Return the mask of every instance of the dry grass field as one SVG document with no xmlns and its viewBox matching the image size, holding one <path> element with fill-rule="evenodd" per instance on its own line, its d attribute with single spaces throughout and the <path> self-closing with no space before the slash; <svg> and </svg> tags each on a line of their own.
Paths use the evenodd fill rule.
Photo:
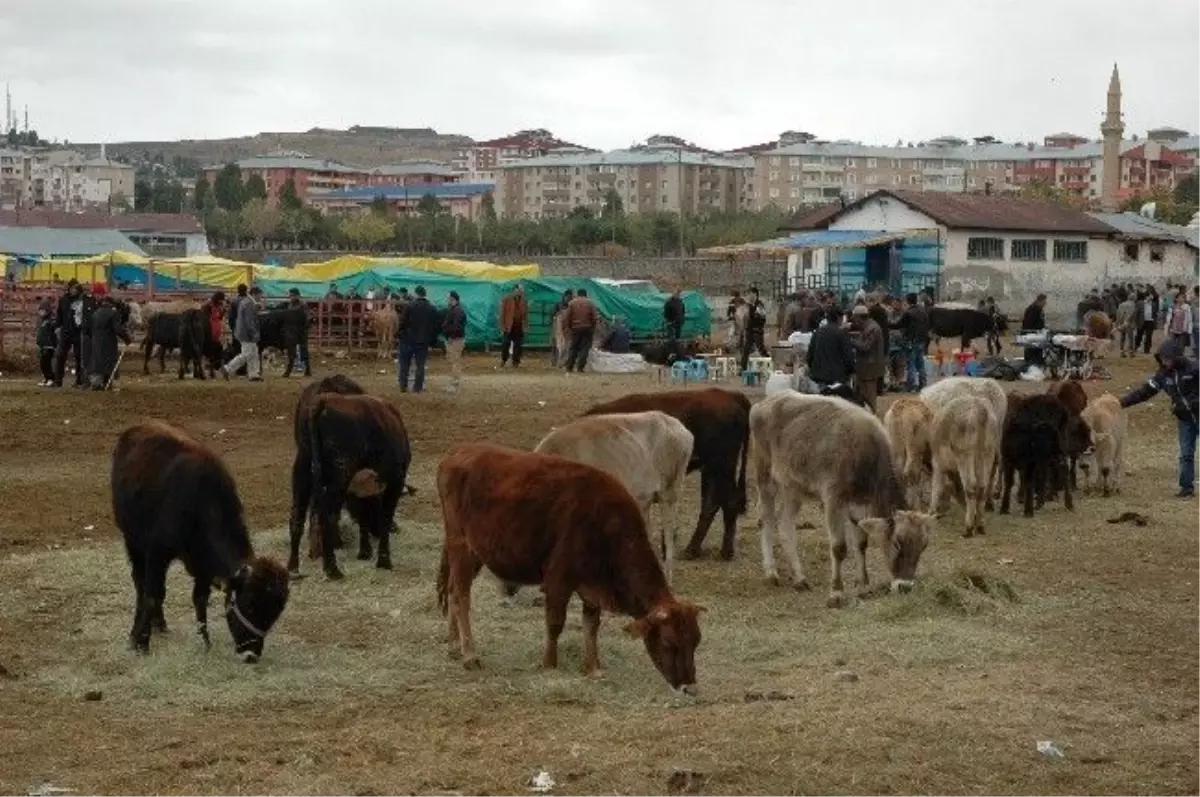
<svg viewBox="0 0 1200 797">
<path fill-rule="evenodd" d="M 535 364 L 521 373 L 495 372 L 491 360 L 473 359 L 463 394 L 442 394 L 442 361 L 433 361 L 432 393 L 400 396 L 374 363 L 329 362 L 401 406 L 413 440 L 416 495 L 401 504 L 392 573 L 343 557 L 347 580 L 327 583 L 311 562 L 256 667 L 237 662 L 223 622 L 213 622 L 214 648 L 206 654 L 194 636 L 187 577 L 177 565 L 169 581 L 166 614 L 171 632 L 154 638 L 148 659 L 125 651 L 134 597 L 108 496 L 109 456 L 118 431 L 149 416 L 180 424 L 220 451 L 236 477 L 259 550 L 285 557 L 292 410 L 301 382 L 271 377 L 261 385 L 126 376 L 121 392 L 101 394 L 41 391 L 27 378 L 0 380 L 0 792 L 23 792 L 45 782 L 84 793 L 527 793 L 530 777 L 547 770 L 557 793 L 1197 793 L 1198 781 L 1197 503 L 1175 499 L 1175 427 L 1161 399 L 1131 411 L 1130 475 L 1118 497 L 1080 496 L 1074 514 L 1053 503 L 1033 519 L 989 515 L 986 537 L 961 539 L 957 507 L 946 516 L 921 564 L 920 585 L 912 594 L 859 601 L 842 610 L 825 609 L 826 547 L 822 529 L 801 532 L 812 593 L 768 586 L 760 574 L 754 513 L 742 520 L 736 560 L 682 562 L 677 591 L 708 607 L 697 657 L 700 697 L 673 697 L 620 618 L 606 617 L 600 643 L 608 674 L 601 682 L 581 678 L 579 613 L 570 615 L 559 672 L 536 670 L 544 628 L 541 610 L 526 603 L 502 606 L 494 578 L 478 579 L 473 620 L 483 671 L 467 672 L 448 656 L 433 590 L 441 532 L 432 475 L 440 454 L 454 442 L 487 439 L 525 448 L 596 401 L 656 386 L 645 377 L 566 377 Z M 1123 391 L 1151 367 L 1147 359 L 1114 362 L 1115 380 L 1088 385 L 1088 392 Z M 698 477 L 692 476 L 684 504 L 688 534 L 697 512 Z M 1128 509 L 1150 518 L 1145 527 L 1105 522 Z M 867 553 L 876 581 L 884 569 L 875 544 Z M 1038 741 L 1054 741 L 1064 757 L 1039 754 Z M 820 521 L 811 505 L 801 519 Z"/>
</svg>

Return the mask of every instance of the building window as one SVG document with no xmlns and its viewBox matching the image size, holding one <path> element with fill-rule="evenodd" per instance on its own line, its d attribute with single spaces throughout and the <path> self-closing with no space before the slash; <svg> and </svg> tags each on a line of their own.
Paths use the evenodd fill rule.
<svg viewBox="0 0 1200 797">
<path fill-rule="evenodd" d="M 1164 261 L 1164 247 L 1161 245 L 1150 245 L 1149 258 L 1151 262 L 1160 263 Z"/>
<path fill-rule="evenodd" d="M 872 173 L 865 176 L 864 183 L 873 185 L 876 184 L 878 180 L 878 176 Z"/>
<path fill-rule="evenodd" d="M 892 185 L 900 185 L 902 181 L 902 177 L 899 175 L 893 175 L 892 180 Z"/>
<path fill-rule="evenodd" d="M 769 172 L 769 182 L 774 182 L 778 180 L 779 176 L 779 172 L 774 170 Z"/>
<path fill-rule="evenodd" d="M 867 158 L 866 162 L 867 168 L 877 168 L 877 158 Z"/>
<path fill-rule="evenodd" d="M 898 159 L 891 159 L 891 169 L 897 169 L 901 168 L 902 162 Z"/>
<path fill-rule="evenodd" d="M 1002 238 L 980 237 L 972 237 L 968 239 L 967 259 L 1004 260 L 1004 243 Z"/>
<path fill-rule="evenodd" d="M 772 166 L 776 166 L 780 165 L 780 157 L 776 156 L 771 156 L 769 159 L 769 164 Z"/>
<path fill-rule="evenodd" d="M 909 180 L 910 185 L 917 185 L 921 183 L 921 175 L 910 175 Z"/>
<path fill-rule="evenodd" d="M 662 181 L 661 182 L 661 189 L 666 190 L 668 186 L 668 181 L 664 180 Z"/>
<path fill-rule="evenodd" d="M 769 189 L 769 196 L 772 198 L 779 198 L 779 189 L 773 187 Z"/>
<path fill-rule="evenodd" d="M 794 187 L 790 189 L 790 198 L 800 198 L 800 189 Z"/>
<path fill-rule="evenodd" d="M 668 203 L 668 199 L 667 195 L 662 195 L 660 199 L 661 199 L 661 204 L 663 205 L 667 205 Z"/>
<path fill-rule="evenodd" d="M 1139 248 L 1139 244 L 1136 242 L 1128 242 L 1124 244 L 1123 251 L 1123 259 L 1127 262 L 1134 262 L 1138 261 L 1140 255 Z"/>
<path fill-rule="evenodd" d="M 857 178 L 855 173 L 849 173 L 845 175 L 845 179 L 847 183 L 855 183 Z"/>
<path fill-rule="evenodd" d="M 1058 262 L 1087 263 L 1087 241 L 1069 241 L 1055 240 L 1053 247 L 1053 257 L 1054 261 Z"/>
<path fill-rule="evenodd" d="M 845 158 L 845 166 L 848 168 L 855 168 L 855 158 Z"/>
<path fill-rule="evenodd" d="M 789 167 L 797 167 L 800 165 L 800 161 L 799 157 L 789 157 Z"/>
<path fill-rule="evenodd" d="M 1011 259 L 1015 261 L 1042 262 L 1046 261 L 1047 247 L 1045 239 L 1013 239 L 1011 245 Z"/>
</svg>

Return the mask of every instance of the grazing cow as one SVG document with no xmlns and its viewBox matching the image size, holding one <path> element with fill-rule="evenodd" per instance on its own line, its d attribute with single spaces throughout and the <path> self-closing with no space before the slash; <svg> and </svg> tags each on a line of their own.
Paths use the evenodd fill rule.
<svg viewBox="0 0 1200 797">
<path fill-rule="evenodd" d="M 1087 448 L 1087 442 L 1078 432 L 1077 426 L 1081 415 L 1088 405 L 1088 399 L 1082 387 L 1077 381 L 1067 380 L 1051 383 L 1047 390 L 1048 394 L 1059 398 L 1070 414 L 1072 427 L 1067 436 L 1068 471 L 1072 489 L 1078 489 L 1077 474 L 1077 465 L 1079 457 L 1083 455 Z M 1056 496 L 1059 485 L 1051 481 L 1052 498 Z"/>
<path fill-rule="evenodd" d="M 1043 394 L 1030 396 L 1020 401 L 1014 413 L 1005 420 L 1000 444 L 1004 483 L 1003 497 L 1000 512 L 1005 515 L 1009 512 L 1012 486 L 1015 474 L 1020 473 L 1025 517 L 1032 517 L 1034 513 L 1034 493 L 1039 496 L 1039 507 L 1043 502 L 1048 480 L 1051 474 L 1057 472 L 1064 487 L 1064 501 L 1067 509 L 1073 511 L 1074 506 L 1066 470 L 1067 444 L 1066 437 L 1069 414 L 1062 401 L 1054 395 Z"/>
<path fill-rule="evenodd" d="M 371 315 L 371 321 L 377 344 L 377 359 L 383 359 L 391 358 L 395 356 L 398 325 L 398 315 L 392 307 L 385 303 L 385 307 L 375 310 Z"/>
<path fill-rule="evenodd" d="M 1086 458 L 1080 463 L 1084 470 L 1087 486 L 1092 489 L 1098 481 L 1105 497 L 1120 489 L 1120 483 L 1124 468 L 1125 444 L 1127 432 L 1127 416 L 1118 398 L 1106 393 L 1089 403 L 1082 416 L 1090 431 L 1093 448 L 1093 456 Z"/>
<path fill-rule="evenodd" d="M 1007 324 L 1002 315 L 994 316 L 965 304 L 948 302 L 932 306 L 928 312 L 931 335 L 936 339 L 945 338 L 959 338 L 961 348 L 965 350 L 970 347 L 973 340 L 985 336 L 992 330 L 1001 333 L 1006 330 Z"/>
<path fill-rule="evenodd" d="M 547 636 L 541 666 L 558 667 L 557 643 L 572 593 L 581 598 L 584 635 L 584 673 L 600 675 L 597 639 L 602 610 L 635 617 L 626 632 L 642 639 L 651 660 L 673 689 L 696 692 L 694 653 L 701 637 L 697 618 L 702 608 L 674 597 L 648 539 L 644 517 L 635 500 L 616 477 L 593 466 L 542 453 L 517 451 L 485 443 L 468 443 L 453 447 L 440 461 L 436 478 L 444 521 L 444 542 L 437 584 L 438 605 L 448 614 L 450 643 L 456 642 L 465 668 L 479 668 L 470 625 L 470 587 L 483 566 L 507 583 L 540 584 L 545 597 Z"/>
<path fill-rule="evenodd" d="M 640 413 L 616 414 L 585 417 L 552 431 L 534 448 L 536 452 L 557 455 L 594 466 L 615 476 L 624 484 L 641 508 L 649 527 L 651 505 L 660 504 L 661 555 L 668 584 L 672 583 L 675 560 L 677 518 L 677 504 L 694 446 L 694 436 L 680 421 L 660 411 L 649 411 Z"/>
<path fill-rule="evenodd" d="M 733 558 L 737 516 L 746 511 L 746 472 L 749 442 L 749 399 L 743 394 L 716 388 L 684 390 L 644 394 L 631 394 L 607 403 L 593 406 L 585 415 L 641 412 L 659 410 L 681 421 L 694 436 L 694 446 L 689 471 L 701 470 L 701 508 L 696 528 L 684 553 L 684 557 L 693 558 L 701 555 L 702 545 L 718 509 L 722 511 L 724 524 L 721 557 L 727 561 Z"/>
<path fill-rule="evenodd" d="M 953 483 L 955 495 L 963 506 L 965 514 L 964 538 L 984 533 L 985 504 L 990 495 L 991 472 L 998 453 L 1000 432 L 991 404 L 979 396 L 960 396 L 942 405 L 935 414 L 930 433 L 932 467 L 930 512 L 935 515 L 939 509 L 941 492 L 947 481 Z"/>
<path fill-rule="evenodd" d="M 287 571 L 272 559 L 255 556 L 244 521 L 242 506 L 232 477 L 216 454 L 182 431 L 159 421 L 153 421 L 129 427 L 119 437 L 113 454 L 111 480 L 114 519 L 123 536 L 136 592 L 136 611 L 129 644 L 140 653 L 148 653 L 151 627 L 167 631 L 162 611 L 168 566 L 178 558 L 195 580 L 192 595 L 199 635 L 207 646 L 211 645 L 207 625 L 207 607 L 212 584 L 222 585 L 226 591 L 226 618 L 237 652 L 246 663 L 261 658 L 265 637 L 286 606 L 289 590 Z"/>
<path fill-rule="evenodd" d="M 182 313 L 157 313 L 147 321 L 146 334 L 143 342 L 144 354 L 144 366 L 143 371 L 144 375 L 149 375 L 149 365 L 155 345 L 158 347 L 158 358 L 160 365 L 160 373 L 165 373 L 165 359 L 168 351 L 180 348 L 180 337 L 182 322 Z"/>
<path fill-rule="evenodd" d="M 924 400 L 914 396 L 904 396 L 893 401 L 882 420 L 890 441 L 895 470 L 900 475 L 906 491 L 906 498 L 909 505 L 918 506 L 931 472 L 930 430 L 934 414 L 932 409 Z"/>
<path fill-rule="evenodd" d="M 988 401 L 995 417 L 997 439 L 1001 438 L 1009 404 L 1009 400 L 1004 390 L 995 380 L 983 378 L 967 377 L 948 377 L 923 389 L 919 395 L 936 411 L 955 398 L 966 395 L 978 396 Z M 1001 460 L 998 452 L 988 480 L 989 488 L 987 493 L 985 507 L 989 510 L 994 509 L 994 497 L 999 492 Z"/>
<path fill-rule="evenodd" d="M 189 363 L 191 363 L 194 379 L 205 380 L 203 360 L 204 354 L 211 348 L 212 334 L 211 327 L 205 314 L 201 309 L 190 309 L 181 314 L 179 324 L 179 344 L 180 352 L 178 378 L 183 379 Z"/>
<path fill-rule="evenodd" d="M 335 551 L 338 540 L 338 518 L 350 495 L 363 499 L 358 509 L 360 528 L 378 539 L 376 567 L 391 570 L 389 536 L 396 507 L 405 490 L 407 472 L 411 463 L 411 447 L 400 412 L 389 403 L 368 395 L 323 393 L 313 399 L 308 432 L 310 439 L 311 495 L 305 495 L 302 484 L 294 488 L 288 569 L 298 571 L 298 555 L 302 531 L 303 507 L 311 504 L 315 524 L 322 538 L 323 571 L 330 580 L 344 577 L 337 565 Z M 369 558 L 370 550 L 365 546 L 360 549 L 359 558 Z"/>
<path fill-rule="evenodd" d="M 815 497 L 822 501 L 830 546 L 831 576 L 829 607 L 843 605 L 842 565 L 849 545 L 855 542 L 859 558 L 859 584 L 864 590 L 869 582 L 865 554 L 872 531 L 880 535 L 893 591 L 905 591 L 912 586 L 921 554 L 929 542 L 934 520 L 931 516 L 907 510 L 904 492 L 893 463 L 891 448 L 882 423 L 871 412 L 834 398 L 793 393 L 778 393 L 755 405 L 750 414 L 754 471 L 759 501 L 761 547 L 764 571 L 771 582 L 779 583 L 773 549 L 774 538 L 781 537 L 796 589 L 809 589 L 797 550 L 796 521 L 801 496 Z"/>
</svg>

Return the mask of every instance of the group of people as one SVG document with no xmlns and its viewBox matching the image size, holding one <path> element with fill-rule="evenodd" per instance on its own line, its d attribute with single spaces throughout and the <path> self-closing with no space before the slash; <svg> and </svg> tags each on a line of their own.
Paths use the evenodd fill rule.
<svg viewBox="0 0 1200 797">
<path fill-rule="evenodd" d="M 575 290 L 567 289 L 551 310 L 551 365 L 565 369 L 567 373 L 584 371 L 598 331 L 601 325 L 601 315 L 586 289 Z M 524 339 L 530 322 L 530 308 L 523 288 L 518 282 L 502 300 L 499 315 L 502 338 L 500 368 L 506 367 L 511 360 L 513 369 L 519 367 L 523 355 Z M 600 348 L 617 353 L 628 353 L 630 345 L 630 334 L 621 317 L 615 317 L 607 334 Z"/>
<path fill-rule="evenodd" d="M 1124 286 L 1113 285 L 1101 294 L 1094 291 L 1080 305 L 1080 310 L 1101 309 L 1112 318 L 1118 337 L 1120 357 L 1134 356 L 1139 347 L 1145 355 L 1151 352 L 1155 332 L 1161 328 L 1165 338 L 1175 340 L 1186 349 L 1190 347 L 1194 356 L 1200 353 L 1200 286 L 1195 286 L 1189 291 L 1185 286 L 1168 284 L 1161 296 L 1153 286 L 1128 284 Z"/>
<path fill-rule="evenodd" d="M 74 387 L 104 390 L 109 385 L 119 360 L 119 342 L 132 343 L 127 327 L 129 309 L 109 294 L 105 283 L 96 283 L 87 288 L 73 278 L 57 301 L 48 297 L 39 302 L 36 341 L 39 352 L 39 363 L 44 387 L 63 388 L 68 356 L 74 355 Z"/>
</svg>

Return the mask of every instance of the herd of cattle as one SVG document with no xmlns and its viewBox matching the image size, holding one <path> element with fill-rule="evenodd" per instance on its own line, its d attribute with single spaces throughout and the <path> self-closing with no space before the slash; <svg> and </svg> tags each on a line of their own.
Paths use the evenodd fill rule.
<svg viewBox="0 0 1200 797">
<path fill-rule="evenodd" d="M 698 557 L 717 510 L 723 513 L 722 559 L 733 558 L 738 516 L 747 510 L 747 470 L 753 474 L 759 506 L 762 563 L 767 579 L 779 584 L 774 542 L 780 538 L 795 589 L 809 588 L 797 547 L 797 516 L 804 498 L 820 501 L 828 537 L 831 569 L 829 606 L 843 604 L 842 567 L 848 551 L 855 550 L 859 588 L 868 588 L 867 549 L 875 537 L 894 593 L 912 588 L 946 490 L 965 508 L 965 537 L 983 533 L 985 513 L 1003 482 L 1002 512 L 1007 512 L 1017 473 L 1026 516 L 1060 493 L 1071 510 L 1076 463 L 1088 469 L 1107 494 L 1118 486 L 1126 422 L 1117 400 L 1107 395 L 1089 403 L 1078 383 L 1064 382 L 1039 395 L 1007 394 L 994 381 L 953 376 L 892 404 L 883 419 L 843 398 L 782 392 L 753 405 L 741 392 L 712 388 L 629 395 L 591 408 L 584 416 L 550 432 L 531 452 L 484 442 L 455 445 L 441 459 L 435 478 L 445 527 L 436 588 L 439 604 L 448 618 L 450 642 L 468 668 L 479 667 L 470 624 L 471 584 L 485 566 L 511 595 L 524 585 L 539 585 L 544 595 L 547 630 L 542 665 L 557 666 L 557 643 L 572 594 L 582 600 L 585 672 L 600 672 L 597 638 L 601 611 L 632 616 L 627 632 L 642 639 L 652 662 L 672 687 L 693 693 L 701 607 L 674 595 L 676 506 L 687 472 L 701 471 L 701 507 L 685 556 Z M 306 386 L 295 410 L 289 557 L 286 568 L 253 552 L 233 478 L 217 455 L 184 432 L 156 421 L 123 432 L 113 453 L 112 492 L 115 519 L 124 536 L 138 598 L 130 645 L 147 653 L 152 629 L 166 628 L 162 612 L 167 566 L 180 558 L 194 579 L 193 599 L 200 635 L 208 643 L 207 604 L 214 583 L 226 589 L 225 615 L 239 656 L 255 662 L 300 570 L 300 544 L 308 527 L 310 558 L 320 558 L 326 577 L 340 580 L 338 519 L 344 509 L 360 529 L 358 557 L 389 570 L 395 510 L 407 492 L 412 453 L 400 410 L 340 374 Z M 649 529 L 651 507 L 658 503 L 662 523 L 657 553 Z"/>
</svg>

